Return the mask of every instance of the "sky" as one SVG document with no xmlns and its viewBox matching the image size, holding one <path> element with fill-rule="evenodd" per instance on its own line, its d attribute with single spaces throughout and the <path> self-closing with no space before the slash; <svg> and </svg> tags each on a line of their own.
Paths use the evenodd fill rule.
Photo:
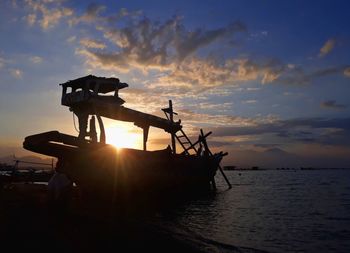
<svg viewBox="0 0 350 253">
<path fill-rule="evenodd" d="M 60 104 L 61 88 L 58 84 L 90 74 L 107 77 L 116 77 L 130 85 L 119 93 L 127 107 L 161 116 L 161 108 L 167 107 L 169 98 L 173 101 L 175 110 L 182 121 L 185 132 L 194 140 L 198 139 L 199 129 L 213 132 L 208 141 L 213 151 L 224 151 L 230 154 L 223 159 L 223 165 L 274 167 L 295 167 L 302 166 L 325 167 L 350 167 L 350 30 L 349 1 L 343 1 L 222 1 L 115 1 L 23 0 L 0 0 L 0 156 L 29 154 L 22 147 L 23 139 L 29 135 L 52 130 L 76 135 L 72 113 Z M 127 145 L 142 149 L 142 131 L 133 125 L 106 120 L 107 132 L 110 144 L 118 141 L 119 136 L 129 134 Z M 160 130 L 151 129 L 148 146 L 154 149 L 166 147 L 170 142 L 168 136 Z"/>
</svg>

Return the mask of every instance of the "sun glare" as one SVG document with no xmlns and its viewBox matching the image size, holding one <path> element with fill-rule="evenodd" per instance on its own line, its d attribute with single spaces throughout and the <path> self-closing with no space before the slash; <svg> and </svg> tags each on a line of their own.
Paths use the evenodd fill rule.
<svg viewBox="0 0 350 253">
<path fill-rule="evenodd" d="M 140 148 L 141 146 L 142 138 L 141 134 L 134 132 L 130 126 L 121 122 L 119 123 L 115 123 L 110 125 L 106 127 L 106 142 L 118 148 Z"/>
</svg>

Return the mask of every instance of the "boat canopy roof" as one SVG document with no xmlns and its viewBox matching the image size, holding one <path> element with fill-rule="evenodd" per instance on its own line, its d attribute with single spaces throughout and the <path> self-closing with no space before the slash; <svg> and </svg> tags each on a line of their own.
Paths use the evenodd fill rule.
<svg viewBox="0 0 350 253">
<path fill-rule="evenodd" d="M 118 78 L 112 78 L 98 77 L 91 75 L 87 75 L 89 76 L 82 77 L 77 79 L 71 80 L 61 84 L 64 88 L 70 87 L 75 90 L 80 89 L 78 88 L 85 89 L 83 88 L 88 89 L 96 91 L 98 93 L 105 93 L 103 94 L 110 92 L 127 87 L 128 87 L 128 83 L 121 83 Z"/>
</svg>

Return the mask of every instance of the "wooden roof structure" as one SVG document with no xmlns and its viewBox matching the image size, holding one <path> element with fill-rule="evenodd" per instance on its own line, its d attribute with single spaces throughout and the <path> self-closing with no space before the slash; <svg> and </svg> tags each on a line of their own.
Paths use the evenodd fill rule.
<svg viewBox="0 0 350 253">
<path fill-rule="evenodd" d="M 70 87 L 75 90 L 76 90 L 80 88 L 82 89 L 86 88 L 92 90 L 93 90 L 97 87 L 98 87 L 96 91 L 98 93 L 103 93 L 103 94 L 107 93 L 127 87 L 128 87 L 128 83 L 121 83 L 119 79 L 117 78 L 113 78 L 97 77 L 93 75 L 90 75 L 76 79 L 67 81 L 67 82 L 61 84 L 59 84 L 65 88 Z"/>
</svg>

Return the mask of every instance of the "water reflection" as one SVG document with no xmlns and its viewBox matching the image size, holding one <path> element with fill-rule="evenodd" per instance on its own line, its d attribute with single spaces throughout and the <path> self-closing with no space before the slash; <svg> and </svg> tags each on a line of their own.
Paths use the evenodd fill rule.
<svg viewBox="0 0 350 253">
<path fill-rule="evenodd" d="M 235 245 L 274 252 L 350 252 L 350 190 L 349 185 L 350 171 L 342 170 L 325 170 L 321 171 L 250 171 L 243 172 L 229 171 L 226 173 L 233 185 L 232 190 L 225 190 L 227 186 L 223 179 L 217 176 L 217 184 L 219 191 L 217 195 L 190 202 L 178 208 L 162 214 L 163 221 L 167 220 L 171 227 L 186 231 L 186 237 L 193 236 L 201 238 L 202 242 L 223 243 L 216 245 Z"/>
</svg>

